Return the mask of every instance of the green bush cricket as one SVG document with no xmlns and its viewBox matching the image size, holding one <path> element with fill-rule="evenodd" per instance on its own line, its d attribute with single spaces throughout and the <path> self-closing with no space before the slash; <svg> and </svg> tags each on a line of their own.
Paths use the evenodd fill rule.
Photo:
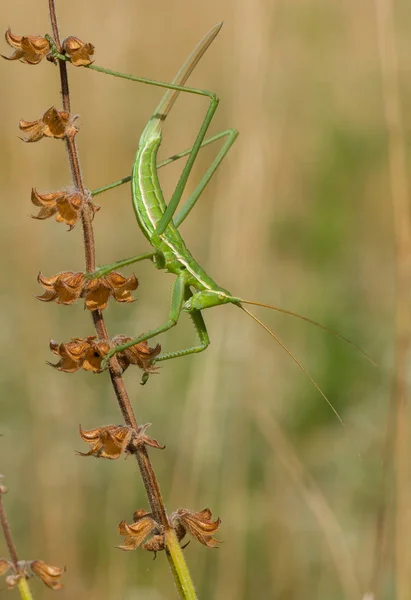
<svg viewBox="0 0 411 600">
<path fill-rule="evenodd" d="M 101 277 L 117 269 L 145 259 L 151 260 L 158 269 L 166 271 L 177 276 L 173 286 L 171 306 L 168 319 L 165 323 L 126 343 L 112 348 L 106 356 L 104 364 L 117 353 L 169 330 L 177 324 L 182 312 L 190 313 L 199 339 L 199 344 L 188 348 L 162 354 L 154 361 L 158 362 L 200 352 L 207 348 L 210 342 L 202 313 L 204 309 L 225 304 L 233 304 L 240 308 L 269 333 L 306 375 L 331 407 L 341 422 L 340 417 L 318 385 L 298 360 L 273 332 L 243 305 L 261 306 L 302 319 L 336 335 L 352 346 L 357 346 L 343 336 L 316 322 L 293 312 L 270 305 L 247 300 L 234 296 L 215 282 L 196 261 L 188 250 L 178 229 L 190 212 L 238 136 L 236 129 L 229 129 L 205 140 L 206 133 L 220 101 L 213 92 L 183 86 L 189 76 L 220 30 L 223 24 L 217 24 L 195 48 L 179 71 L 171 84 L 120 74 L 92 65 L 87 68 L 168 89 L 142 132 L 131 176 L 94 191 L 94 195 L 131 180 L 132 202 L 138 225 L 154 251 L 99 267 L 94 273 L 87 275 L 91 278 Z M 209 106 L 192 148 L 174 156 L 157 165 L 157 153 L 161 142 L 162 126 L 180 91 L 209 98 Z M 176 214 L 179 203 L 200 148 L 224 137 L 224 144 L 204 176 L 180 211 Z M 160 167 L 185 156 L 189 156 L 168 205 L 164 200 L 157 172 Z"/>
</svg>

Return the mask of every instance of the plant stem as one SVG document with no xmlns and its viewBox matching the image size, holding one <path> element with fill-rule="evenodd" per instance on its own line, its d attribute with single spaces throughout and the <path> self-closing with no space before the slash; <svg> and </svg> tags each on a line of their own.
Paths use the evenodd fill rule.
<svg viewBox="0 0 411 600">
<path fill-rule="evenodd" d="M 166 552 L 169 563 L 175 579 L 180 596 L 186 600 L 197 600 L 197 597 L 193 582 L 190 575 L 184 555 L 179 543 L 174 529 L 170 528 L 165 532 L 166 548 Z"/>
<path fill-rule="evenodd" d="M 10 558 L 17 572 L 18 569 L 18 557 L 16 547 L 14 541 L 12 537 L 11 532 L 7 519 L 4 507 L 3 500 L 3 492 L 0 492 L 0 520 L 1 526 L 3 533 L 8 549 Z"/>
<path fill-rule="evenodd" d="M 161 525 L 166 533 L 166 552 L 172 573 L 181 597 L 186 600 L 195 600 L 196 596 L 186 562 L 174 532 L 169 522 L 158 482 L 146 449 L 143 445 L 137 449 L 136 456 L 141 476 L 154 519 Z M 110 359 L 108 368 L 111 381 L 119 406 L 126 424 L 137 431 L 138 425 L 122 376 L 120 365 L 115 356 Z M 86 205 L 82 212 L 82 219 L 86 269 L 89 273 L 95 271 L 96 260 L 95 255 L 95 248 L 91 209 Z M 85 195 L 85 188 L 82 178 L 76 142 L 74 138 L 66 138 L 66 146 L 70 164 L 74 188 Z M 59 60 L 61 87 L 64 111 L 70 112 L 70 97 L 67 72 L 67 62 L 66 57 L 61 57 L 65 60 Z M 92 311 L 93 321 L 98 337 L 110 343 L 110 340 L 101 310 Z M 55 0 L 48 0 L 50 16 L 54 40 L 57 50 L 61 53 L 61 47 L 55 5 Z"/>
<path fill-rule="evenodd" d="M 22 600 L 33 600 L 33 595 L 32 597 L 31 592 L 26 578 L 24 576 L 18 580 L 18 589 L 19 589 Z"/>
<path fill-rule="evenodd" d="M 5 512 L 3 501 L 3 496 L 5 492 L 5 488 L 0 491 L 0 522 L 3 533 L 8 549 L 10 558 L 14 568 L 14 572 L 17 574 L 20 570 L 17 552 Z M 22 600 L 33 600 L 24 572 L 18 580 L 18 586 Z"/>
</svg>

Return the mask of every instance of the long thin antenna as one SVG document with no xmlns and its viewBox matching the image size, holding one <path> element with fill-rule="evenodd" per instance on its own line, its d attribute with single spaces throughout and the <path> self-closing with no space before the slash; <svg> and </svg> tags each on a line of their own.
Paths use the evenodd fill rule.
<svg viewBox="0 0 411 600">
<path fill-rule="evenodd" d="M 294 312 L 271 305 L 263 303 L 241 299 L 240 298 L 241 303 L 251 305 L 258 306 L 270 309 L 288 315 L 292 316 L 309 323 L 314 325 L 332 334 L 354 348 L 370 362 L 373 366 L 378 367 L 377 363 L 362 349 L 352 341 L 336 331 L 316 321 L 304 316 Z"/>
<path fill-rule="evenodd" d="M 345 423 L 329 399 L 322 390 L 305 368 L 279 338 L 265 324 L 246 308 L 243 305 L 239 304 L 237 305 L 245 312 L 255 321 L 268 332 L 270 336 L 274 338 L 279 345 L 292 359 L 320 393 L 332 410 L 343 427 L 345 427 Z"/>
</svg>

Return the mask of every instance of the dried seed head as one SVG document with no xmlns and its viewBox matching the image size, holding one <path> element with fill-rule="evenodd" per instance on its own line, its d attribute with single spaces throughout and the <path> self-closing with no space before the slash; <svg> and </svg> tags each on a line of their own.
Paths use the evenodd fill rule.
<svg viewBox="0 0 411 600">
<path fill-rule="evenodd" d="M 59 111 L 53 106 L 45 112 L 42 118 L 35 121 L 29 122 L 21 119 L 19 123 L 19 127 L 27 136 L 22 141 L 29 142 L 35 142 L 44 137 L 48 137 L 60 139 L 67 138 L 73 138 L 79 130 L 74 124 L 79 115 L 73 115 L 64 111 Z"/>
<path fill-rule="evenodd" d="M 124 372 L 131 364 L 139 366 L 145 373 L 156 374 L 160 368 L 153 365 L 153 360 L 161 353 L 161 345 L 157 344 L 155 348 L 151 348 L 146 341 L 134 345 L 127 349 L 118 353 L 117 356 L 119 362 Z M 132 338 L 122 335 L 116 335 L 111 342 L 113 347 L 124 344 L 132 340 Z"/>
<path fill-rule="evenodd" d="M 71 373 L 76 371 L 81 368 L 88 371 L 101 372 L 101 364 L 105 356 L 109 350 L 109 344 L 103 340 L 101 341 L 97 340 L 95 336 L 90 336 L 86 338 L 73 338 L 70 342 L 59 344 L 53 340 L 50 341 L 50 348 L 53 353 L 60 357 L 60 361 L 57 364 L 47 363 L 51 366 L 63 372 Z"/>
<path fill-rule="evenodd" d="M 101 310 L 105 309 L 110 295 L 118 302 L 133 302 L 134 300 L 130 293 L 138 288 L 138 281 L 134 274 L 127 278 L 116 272 L 112 272 L 106 276 L 86 281 L 85 294 L 86 307 L 92 311 L 97 309 Z"/>
<path fill-rule="evenodd" d="M 13 589 L 18 583 L 20 579 L 28 579 L 32 576 L 31 565 L 31 561 L 18 561 L 17 565 L 9 561 L 2 561 L 3 562 L 8 563 L 7 569 L 3 564 L 1 575 L 11 570 L 11 572 L 6 578 L 6 583 L 9 589 Z"/>
<path fill-rule="evenodd" d="M 82 272 L 63 272 L 49 278 L 44 277 L 40 272 L 38 275 L 38 281 L 45 289 L 45 293 L 37 298 L 45 302 L 55 301 L 59 304 L 69 305 L 74 303 L 81 296 L 85 282 L 85 278 Z"/>
<path fill-rule="evenodd" d="M 133 523 L 129 525 L 123 520 L 118 526 L 118 530 L 121 535 L 125 536 L 124 543 L 119 547 L 125 550 L 134 550 L 139 546 L 148 551 L 156 552 L 164 550 L 166 544 L 164 531 L 162 526 L 154 521 L 152 514 L 142 509 L 138 509 L 133 516 Z M 220 519 L 212 520 L 212 515 L 210 510 L 206 508 L 202 511 L 197 513 L 192 512 L 185 509 L 180 509 L 171 515 L 171 524 L 174 529 L 179 543 L 185 536 L 187 531 L 201 543 L 211 548 L 217 547 L 220 542 L 213 538 L 220 524 Z"/>
<path fill-rule="evenodd" d="M 82 456 L 93 456 L 111 459 L 118 459 L 123 452 L 130 453 L 129 445 L 131 440 L 133 430 L 129 427 L 125 426 L 110 425 L 90 430 L 84 430 L 79 426 L 80 435 L 83 440 L 90 445 L 90 450 L 86 453 L 77 453 Z"/>
<path fill-rule="evenodd" d="M 80 435 L 84 441 L 90 445 L 90 450 L 86 453 L 77 452 L 82 456 L 92 456 L 111 459 L 118 459 L 122 453 L 129 454 L 134 453 L 137 448 L 146 445 L 159 449 L 165 449 L 157 441 L 151 438 L 145 433 L 150 424 L 147 424 L 139 427 L 137 431 L 131 427 L 125 426 L 110 425 L 90 430 L 84 430 L 79 426 Z"/>
<path fill-rule="evenodd" d="M 124 521 L 120 522 L 118 526 L 118 531 L 120 535 L 125 536 L 123 543 L 119 548 L 127 551 L 134 550 L 144 542 L 149 535 L 153 533 L 157 534 L 161 534 L 159 526 L 149 513 L 141 509 L 134 514 L 141 513 L 133 524 L 129 525 Z"/>
<path fill-rule="evenodd" d="M 59 362 L 55 364 L 48 362 L 49 365 L 61 371 L 71 373 L 76 371 L 81 368 L 88 371 L 98 372 L 102 372 L 102 363 L 110 349 L 121 343 L 125 342 L 132 339 L 124 336 L 116 336 L 109 345 L 105 340 L 99 340 L 94 336 L 90 336 L 86 338 L 72 338 L 70 342 L 58 344 L 55 340 L 51 340 L 49 346 L 51 351 L 55 354 L 60 357 Z M 131 364 L 136 364 L 143 369 L 145 373 L 155 373 L 158 368 L 152 365 L 152 361 L 161 352 L 161 346 L 159 345 L 151 349 L 145 341 L 132 347 L 133 353 L 120 352 L 116 355 L 123 370 Z"/>
<path fill-rule="evenodd" d="M 19 580 L 23 578 L 28 579 L 31 575 L 27 572 L 28 570 L 25 564 L 23 568 L 21 563 L 19 566 L 19 569 L 16 571 L 14 564 L 10 563 L 9 570 L 13 572 L 8 575 L 5 579 L 7 586 L 9 590 L 13 589 L 17 585 Z M 22 561 L 19 562 L 22 563 Z"/>
<path fill-rule="evenodd" d="M 3 575 L 9 571 L 13 572 L 6 577 L 6 582 L 9 589 L 13 589 L 21 578 L 29 579 L 33 574 L 40 578 L 48 587 L 54 590 L 62 589 L 62 585 L 59 580 L 62 575 L 65 571 L 65 568 L 61 568 L 46 564 L 44 561 L 37 560 L 29 561 L 19 561 L 16 566 L 11 562 L 0 558 L 0 575 Z"/>
<path fill-rule="evenodd" d="M 7 60 L 19 60 L 23 63 L 33 65 L 37 64 L 47 55 L 50 50 L 50 45 L 46 38 L 39 36 L 18 36 L 12 33 L 10 27 L 5 34 L 6 42 L 12 47 L 16 49 L 12 56 L 8 57 L 0 55 Z"/>
<path fill-rule="evenodd" d="M 165 539 L 164 535 L 160 534 L 158 534 L 153 536 L 145 543 L 140 546 L 145 550 L 156 553 L 165 549 Z"/>
<path fill-rule="evenodd" d="M 55 216 L 56 222 L 64 222 L 69 226 L 69 230 L 73 229 L 81 215 L 81 211 L 87 206 L 91 209 L 93 215 L 98 211 L 100 207 L 92 202 L 90 194 L 83 194 L 77 191 L 73 192 L 67 191 L 59 191 L 46 194 L 39 194 L 33 187 L 31 195 L 31 201 L 36 206 L 41 208 L 37 215 L 32 217 L 36 219 L 43 220 Z"/>
<path fill-rule="evenodd" d="M 149 446 L 158 449 L 163 449 L 166 447 L 159 444 L 159 442 L 146 434 L 146 430 L 151 426 L 151 422 L 143 425 L 139 426 L 137 432 L 134 431 L 134 434 L 131 440 L 130 444 L 132 448 L 136 450 L 138 448 L 144 446 Z"/>
<path fill-rule="evenodd" d="M 55 301 L 60 304 L 70 305 L 77 301 L 80 297 L 85 297 L 85 306 L 90 310 L 102 310 L 106 308 L 109 296 L 112 295 L 115 300 L 119 302 L 132 302 L 133 300 L 130 291 L 136 289 L 138 285 L 138 281 L 134 275 L 128 278 L 124 277 L 118 273 L 112 273 L 108 276 L 92 280 L 86 280 L 85 275 L 80 272 L 71 272 L 69 271 L 60 273 L 47 279 L 40 272 L 38 276 L 38 281 L 46 290 L 44 294 L 36 298 L 46 302 Z"/>
<path fill-rule="evenodd" d="M 70 36 L 64 40 L 62 44 L 62 48 L 65 54 L 70 58 L 71 62 L 74 66 L 87 66 L 93 62 L 90 57 L 94 54 L 94 46 L 90 43 L 86 43 L 74 36 Z"/>
<path fill-rule="evenodd" d="M 212 519 L 212 512 L 207 508 L 202 511 L 197 513 L 194 513 L 185 509 L 180 509 L 171 515 L 171 520 L 178 536 L 181 540 L 184 536 L 181 535 L 183 531 L 187 531 L 201 543 L 209 547 L 216 547 L 220 542 L 212 537 L 217 531 L 221 521 L 218 517 L 214 522 Z"/>
<path fill-rule="evenodd" d="M 31 571 L 45 583 L 45 585 L 54 590 L 58 590 L 62 588 L 62 584 L 60 583 L 60 579 L 64 572 L 65 572 L 65 568 L 61 568 L 46 564 L 45 562 L 39 560 L 35 560 L 30 563 Z"/>
</svg>

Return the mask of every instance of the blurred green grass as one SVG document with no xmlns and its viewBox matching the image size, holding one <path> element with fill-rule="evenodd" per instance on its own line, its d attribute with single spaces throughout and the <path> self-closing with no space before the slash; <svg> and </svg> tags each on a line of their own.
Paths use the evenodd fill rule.
<svg viewBox="0 0 411 600">
<path fill-rule="evenodd" d="M 380 363 L 378 371 L 338 340 L 290 317 L 258 312 L 305 365 L 343 417 L 347 427 L 342 428 L 327 405 L 286 354 L 240 312 L 225 306 L 205 314 L 212 344 L 205 354 L 168 363 L 144 388 L 139 387 L 140 374 L 130 369 L 125 376 L 139 422 L 152 422 L 151 434 L 168 448 L 163 452 L 150 452 L 170 512 L 182 506 L 198 510 L 208 506 L 222 519 L 220 550 L 212 552 L 193 543 L 185 550 L 201 598 L 336 599 L 346 597 L 344 568 L 351 569 L 365 593 L 371 573 L 392 362 L 393 308 L 393 232 L 387 173 L 387 140 L 383 114 L 374 2 L 346 3 L 247 0 L 203 3 L 175 2 L 82 3 L 77 0 L 58 6 L 62 37 L 74 34 L 96 45 L 96 64 L 169 81 L 191 48 L 216 21 L 225 20 L 223 30 L 189 83 L 216 91 L 222 100 L 213 129 L 239 128 L 241 137 L 182 230 L 194 255 L 216 281 L 241 297 L 269 302 L 311 317 L 353 339 Z M 0 321 L 2 378 L 1 470 L 8 477 L 7 507 L 21 556 L 67 566 L 66 586 L 60 598 L 124 598 L 128 600 L 174 598 L 165 557 L 119 552 L 116 524 L 146 502 L 133 460 L 112 462 L 81 459 L 73 451 L 83 449 L 77 430 L 121 421 L 107 377 L 81 373 L 66 376 L 47 367 L 49 337 L 60 341 L 92 334 L 92 322 L 81 306 L 64 307 L 36 302 L 36 274 L 82 269 L 81 227 L 68 234 L 60 224 L 30 220 L 30 189 L 50 190 L 71 184 L 63 145 L 51 140 L 27 146 L 18 141 L 18 118 L 35 119 L 60 98 L 57 71 L 47 62 L 36 68 L 1 62 L 3 91 L 0 97 L 2 141 L 0 179 L 4 207 L 0 227 L 2 264 Z M 73 111 L 80 114 L 79 149 L 86 185 L 92 189 L 129 173 L 141 130 L 160 93 L 79 69 L 70 69 Z M 141 263 L 134 270 L 141 281 L 134 306 L 109 306 L 106 316 L 110 333 L 138 334 L 165 320 L 172 279 Z M 95 218 L 98 263 L 102 264 L 146 250 L 147 246 L 132 217 L 128 188 L 99 197 L 102 208 Z M 340 528 L 350 558 L 346 565 L 334 560 L 322 527 L 286 466 L 288 460 L 274 429 L 267 439 L 261 427 L 260 409 L 281 424 L 294 452 L 317 482 Z M 180 98 L 165 129 L 163 158 L 190 145 L 205 107 L 196 98 Z M 48 32 L 47 4 L 16 0 L 2 8 L 2 26 L 19 34 Z M 404 0 L 397 1 L 397 38 L 402 68 L 408 68 L 410 7 Z M 172 349 L 194 339 L 189 320 L 183 318 L 177 329 L 161 339 L 164 348 Z M 173 165 L 160 174 L 167 198 L 174 187 L 181 165 Z M 388 544 L 383 567 L 384 597 L 391 598 L 392 560 Z M 191 186 L 199 179 L 214 152 L 207 148 L 200 159 Z M 402 103 L 409 104 L 410 83 L 403 81 Z M 35 598 L 46 598 L 50 592 L 33 583 Z"/>
</svg>

